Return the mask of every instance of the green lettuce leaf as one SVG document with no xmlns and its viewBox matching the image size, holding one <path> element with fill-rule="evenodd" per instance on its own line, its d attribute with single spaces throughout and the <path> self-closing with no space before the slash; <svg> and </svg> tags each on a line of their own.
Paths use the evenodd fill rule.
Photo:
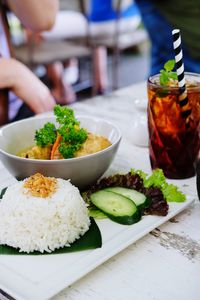
<svg viewBox="0 0 200 300">
<path fill-rule="evenodd" d="M 139 174 L 142 179 L 143 179 L 144 187 L 148 188 L 152 186 L 155 187 L 160 188 L 167 202 L 183 202 L 186 200 L 186 196 L 178 189 L 178 187 L 172 184 L 168 184 L 165 177 L 163 172 L 161 169 L 157 169 L 153 171 L 151 175 L 149 177 L 147 174 L 140 170 L 136 170 L 132 169 L 131 172 Z"/>
</svg>

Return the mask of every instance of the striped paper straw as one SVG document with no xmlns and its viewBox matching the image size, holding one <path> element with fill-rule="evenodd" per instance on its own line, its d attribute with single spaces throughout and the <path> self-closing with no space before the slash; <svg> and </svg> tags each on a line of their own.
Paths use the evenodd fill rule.
<svg viewBox="0 0 200 300">
<path fill-rule="evenodd" d="M 188 118 L 191 113 L 191 107 L 190 107 L 188 98 L 187 93 L 185 80 L 184 69 L 183 56 L 181 44 L 181 38 L 180 31 L 179 29 L 175 29 L 172 31 L 173 39 L 173 44 L 175 55 L 176 68 L 177 70 L 178 81 L 179 91 L 180 89 L 179 101 L 181 108 L 181 113 L 182 117 L 187 118 Z"/>
</svg>

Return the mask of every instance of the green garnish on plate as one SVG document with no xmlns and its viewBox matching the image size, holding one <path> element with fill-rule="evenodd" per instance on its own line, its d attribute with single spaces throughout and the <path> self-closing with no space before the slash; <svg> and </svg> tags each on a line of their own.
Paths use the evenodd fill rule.
<svg viewBox="0 0 200 300">
<path fill-rule="evenodd" d="M 164 65 L 164 69 L 161 69 L 160 72 L 160 85 L 165 86 L 169 84 L 170 80 L 178 80 L 177 73 L 173 71 L 173 70 L 175 66 L 175 60 L 168 60 Z"/>
<path fill-rule="evenodd" d="M 81 194 L 88 206 L 90 215 L 98 219 L 112 215 L 108 212 L 109 206 L 109 200 L 112 204 L 113 214 L 116 214 L 126 204 L 121 197 L 117 203 L 114 194 L 118 194 L 132 200 L 136 205 L 138 210 L 140 210 L 142 215 L 151 215 L 166 216 L 168 212 L 169 206 L 168 202 L 182 202 L 186 201 L 186 196 L 180 191 L 178 187 L 167 182 L 163 172 L 161 169 L 154 170 L 150 176 L 141 170 L 131 169 L 127 174 L 115 174 L 101 179 L 89 189 Z M 93 199 L 98 195 L 98 200 Z M 106 203 L 104 198 L 107 198 L 108 203 Z M 109 197 L 105 192 L 110 193 Z M 98 214 L 98 210 L 103 214 Z M 128 225 L 128 220 L 126 224 Z M 126 211 L 125 215 L 127 215 Z"/>
<path fill-rule="evenodd" d="M 172 184 L 167 183 L 166 179 L 162 170 L 161 169 L 157 169 L 153 171 L 151 175 L 149 177 L 147 174 L 140 170 L 135 171 L 133 168 L 130 172 L 139 174 L 142 179 L 143 179 L 144 187 L 149 188 L 153 186 L 154 187 L 160 188 L 167 202 L 184 202 L 186 199 L 185 195 L 178 189 L 178 187 Z"/>
</svg>

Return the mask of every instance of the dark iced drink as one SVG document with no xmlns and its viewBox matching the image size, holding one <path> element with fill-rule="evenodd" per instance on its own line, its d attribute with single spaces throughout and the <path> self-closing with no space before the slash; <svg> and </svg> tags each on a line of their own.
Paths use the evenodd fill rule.
<svg viewBox="0 0 200 300">
<path fill-rule="evenodd" d="M 182 109 L 179 100 L 179 89 L 175 82 L 171 82 L 168 86 L 161 86 L 159 83 L 159 75 L 152 76 L 148 80 L 148 117 L 149 139 L 149 148 L 151 165 L 153 169 L 158 168 L 163 169 L 165 176 L 169 178 L 180 179 L 188 178 L 195 175 L 195 166 L 200 147 L 200 75 L 196 74 L 186 73 L 187 92 L 190 106 L 192 111 L 188 118 L 184 118 L 181 113 Z"/>
</svg>

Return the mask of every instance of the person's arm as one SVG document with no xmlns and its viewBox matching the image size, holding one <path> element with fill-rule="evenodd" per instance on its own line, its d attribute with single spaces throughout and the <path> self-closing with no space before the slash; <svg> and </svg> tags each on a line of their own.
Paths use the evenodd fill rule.
<svg viewBox="0 0 200 300">
<path fill-rule="evenodd" d="M 28 28 L 34 31 L 41 31 L 50 30 L 54 24 L 55 19 L 59 4 L 58 0 L 7 0 L 6 2 L 9 7 L 14 14 L 18 17 L 23 25 Z"/>
<path fill-rule="evenodd" d="M 0 89 L 7 88 L 11 90 L 23 101 L 36 113 L 41 113 L 50 110 L 55 106 L 55 102 L 48 88 L 24 65 L 16 60 L 11 58 L 9 59 L 4 58 L 0 58 Z"/>
</svg>

